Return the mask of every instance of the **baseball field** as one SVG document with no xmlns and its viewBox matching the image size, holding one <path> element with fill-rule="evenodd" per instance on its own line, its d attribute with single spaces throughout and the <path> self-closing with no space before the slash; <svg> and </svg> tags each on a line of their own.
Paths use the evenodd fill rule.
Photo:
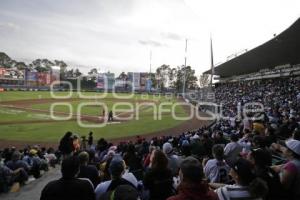
<svg viewBox="0 0 300 200">
<path fill-rule="evenodd" d="M 71 131 L 81 136 L 86 136 L 91 130 L 96 138 L 102 137 L 110 140 L 127 139 L 138 136 L 150 137 L 154 135 L 167 135 L 178 134 L 185 131 L 201 127 L 203 122 L 193 119 L 186 120 L 174 118 L 174 115 L 179 118 L 187 117 L 190 110 L 183 105 L 176 105 L 183 100 L 172 96 L 168 96 L 141 94 L 119 94 L 88 92 L 77 93 L 59 92 L 51 93 L 48 91 L 8 91 L 0 93 L 0 145 L 7 144 L 18 144 L 26 142 L 56 143 L 66 131 Z M 113 114 L 113 121 L 108 121 L 108 114 L 111 110 Z"/>
</svg>

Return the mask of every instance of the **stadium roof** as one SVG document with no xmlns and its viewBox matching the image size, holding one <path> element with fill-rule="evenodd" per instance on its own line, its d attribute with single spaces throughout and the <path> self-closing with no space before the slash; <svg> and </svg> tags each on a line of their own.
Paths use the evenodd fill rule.
<svg viewBox="0 0 300 200">
<path fill-rule="evenodd" d="M 219 75 L 221 77 L 230 77 L 230 76 L 247 74 L 257 72 L 262 69 L 268 68 L 272 68 L 277 66 L 287 64 L 291 64 L 291 65 L 300 63 L 300 17 L 296 22 L 295 22 L 287 29 L 277 36 L 265 43 L 230 60 L 215 67 L 214 72 L 215 75 Z M 212 70 L 207 70 L 209 71 L 203 72 L 206 74 L 210 74 Z"/>
</svg>

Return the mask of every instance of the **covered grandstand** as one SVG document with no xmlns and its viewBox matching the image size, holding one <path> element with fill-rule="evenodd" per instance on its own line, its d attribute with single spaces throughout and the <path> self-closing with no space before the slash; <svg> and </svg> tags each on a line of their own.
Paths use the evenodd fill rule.
<svg viewBox="0 0 300 200">
<path fill-rule="evenodd" d="M 267 78 L 283 77 L 286 76 L 300 75 L 300 53 L 300 18 L 298 18 L 292 25 L 280 34 L 276 36 L 272 39 L 263 44 L 236 57 L 226 62 L 219 65 L 214 68 L 214 75 L 220 76 L 219 77 L 220 82 L 244 80 L 249 80 Z M 204 74 L 211 74 L 211 70 L 207 70 Z"/>
</svg>

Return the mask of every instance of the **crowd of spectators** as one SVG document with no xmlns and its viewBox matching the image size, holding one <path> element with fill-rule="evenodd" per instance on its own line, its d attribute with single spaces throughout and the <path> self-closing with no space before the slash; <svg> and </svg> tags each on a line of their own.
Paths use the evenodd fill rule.
<svg viewBox="0 0 300 200">
<path fill-rule="evenodd" d="M 9 192 L 13 185 L 15 189 L 25 184 L 26 184 L 32 180 L 40 178 L 44 172 L 48 171 L 49 166 L 54 167 L 58 162 L 60 154 L 52 148 L 46 149 L 36 145 L 31 147 L 29 146 L 21 150 L 16 149 L 15 147 L 7 148 L 0 152 L 0 192 Z"/>
<path fill-rule="evenodd" d="M 125 141 L 115 145 L 102 138 L 95 142 L 91 132 L 87 138 L 82 138 L 68 131 L 60 141 L 59 148 L 62 162 L 61 169 L 62 175 L 61 179 L 49 182 L 41 193 L 41 200 L 68 199 L 83 199 L 100 200 L 104 199 L 125 200 L 143 199 L 148 200 L 214 200 L 253 199 L 282 200 L 289 199 L 300 200 L 300 81 L 293 78 L 285 79 L 253 81 L 238 83 L 221 84 L 215 87 L 217 103 L 223 103 L 223 116 L 230 116 L 219 120 L 211 127 L 204 127 L 186 132 L 178 136 L 171 136 L 155 137 L 148 141 L 138 136 L 135 141 Z M 46 160 L 47 155 L 41 150 L 37 150 L 33 157 L 29 151 L 20 152 L 6 159 L 0 167 L 9 168 L 11 174 L 20 182 L 24 181 L 24 177 L 19 175 L 24 172 L 36 174 L 30 170 L 32 166 L 27 169 L 27 165 L 34 162 L 26 162 L 27 158 L 37 157 L 41 160 Z M 238 107 L 250 102 L 260 102 L 265 107 L 257 114 L 249 113 L 241 118 L 237 118 Z M 17 160 L 19 164 L 12 168 L 10 163 L 16 163 Z"/>
</svg>

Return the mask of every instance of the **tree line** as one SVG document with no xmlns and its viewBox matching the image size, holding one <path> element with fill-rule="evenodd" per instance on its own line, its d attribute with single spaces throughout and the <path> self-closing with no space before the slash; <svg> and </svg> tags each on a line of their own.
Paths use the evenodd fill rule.
<svg viewBox="0 0 300 200">
<path fill-rule="evenodd" d="M 183 66 L 172 67 L 166 64 L 164 64 L 156 68 L 154 72 L 148 74 L 148 75 L 152 82 L 152 87 L 160 90 L 164 90 L 170 88 L 180 92 L 183 90 L 183 83 L 185 79 L 185 89 L 195 90 L 200 87 L 204 87 L 208 86 L 209 82 L 209 76 L 207 75 L 196 76 L 195 71 L 191 66 Z M 53 61 L 46 59 L 37 59 L 33 60 L 30 64 L 26 64 L 23 62 L 19 62 L 12 59 L 4 53 L 0 51 L 0 66 L 7 68 L 15 67 L 21 70 L 27 69 L 31 70 L 35 70 L 38 72 L 45 72 L 50 71 L 52 66 L 60 66 L 60 76 L 61 80 L 64 80 L 81 76 L 83 73 L 77 68 L 73 69 L 68 69 L 68 65 L 64 61 L 58 60 Z M 87 81 L 96 81 L 96 76 L 98 72 L 97 68 L 93 68 L 87 73 L 92 77 Z M 127 74 L 123 71 L 117 78 L 124 80 L 128 80 Z"/>
</svg>

